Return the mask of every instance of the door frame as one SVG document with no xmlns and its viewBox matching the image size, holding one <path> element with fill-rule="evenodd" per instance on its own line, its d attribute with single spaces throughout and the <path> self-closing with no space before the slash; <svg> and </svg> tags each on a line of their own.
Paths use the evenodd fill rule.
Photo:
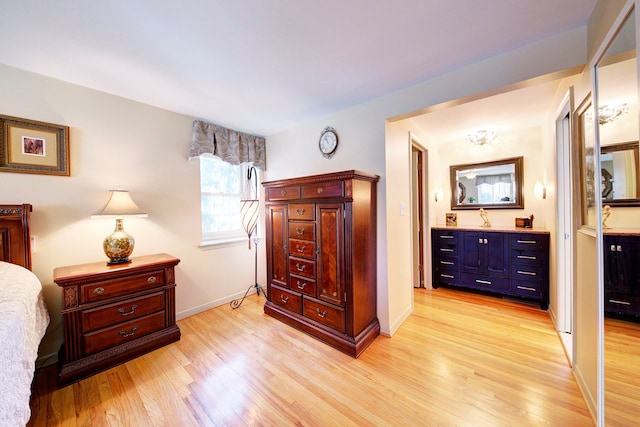
<svg viewBox="0 0 640 427">
<path fill-rule="evenodd" d="M 428 203 L 427 191 L 428 187 L 428 150 L 413 133 L 409 133 L 409 163 L 411 167 L 410 177 L 411 191 L 410 209 L 411 213 L 411 228 L 412 280 L 411 284 L 413 288 L 419 287 L 424 288 L 431 288 L 431 283 L 426 276 L 428 269 L 428 261 L 430 258 L 430 250 L 427 233 Z M 421 170 L 414 169 L 414 152 L 417 152 L 421 165 Z M 416 282 L 416 266 L 418 269 L 418 276 L 417 281 L 420 286 L 415 286 Z M 417 259 L 419 266 L 415 265 Z"/>
</svg>

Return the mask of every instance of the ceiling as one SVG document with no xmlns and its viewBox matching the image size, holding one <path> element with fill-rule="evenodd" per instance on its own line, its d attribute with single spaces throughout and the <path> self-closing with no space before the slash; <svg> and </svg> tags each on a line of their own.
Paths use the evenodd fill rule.
<svg viewBox="0 0 640 427">
<path fill-rule="evenodd" d="M 304 122 L 353 106 L 433 77 L 536 41 L 585 25 L 597 0 L 455 0 L 327 0 L 319 1 L 281 0 L 187 0 L 183 1 L 131 0 L 90 1 L 82 0 L 3 0 L 0 18 L 0 62 L 12 66 L 259 135 L 267 136 Z"/>
</svg>

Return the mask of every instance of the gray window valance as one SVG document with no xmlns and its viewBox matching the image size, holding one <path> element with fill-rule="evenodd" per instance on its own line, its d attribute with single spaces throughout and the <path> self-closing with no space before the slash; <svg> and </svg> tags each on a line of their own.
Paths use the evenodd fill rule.
<svg viewBox="0 0 640 427">
<path fill-rule="evenodd" d="M 199 120 L 195 120 L 193 123 L 191 140 L 188 154 L 189 160 L 204 154 L 208 154 L 216 156 L 224 161 L 234 165 L 245 163 L 250 163 L 258 169 L 262 170 L 266 170 L 265 138 L 229 129 Z"/>
<path fill-rule="evenodd" d="M 493 185 L 499 183 L 513 183 L 514 179 L 513 178 L 513 174 L 498 174 L 494 175 L 481 175 L 477 176 L 475 181 L 475 185 L 478 186 L 482 184 L 486 184 Z"/>
</svg>

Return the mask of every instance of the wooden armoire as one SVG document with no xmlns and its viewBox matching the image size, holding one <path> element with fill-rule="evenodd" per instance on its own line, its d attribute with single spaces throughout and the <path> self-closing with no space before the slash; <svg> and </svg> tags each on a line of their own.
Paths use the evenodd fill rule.
<svg viewBox="0 0 640 427">
<path fill-rule="evenodd" d="M 380 328 L 376 312 L 376 183 L 380 177 L 356 171 L 344 171 L 333 173 L 267 182 L 263 183 L 265 191 L 267 270 L 267 301 L 264 307 L 264 312 L 356 358 L 377 337 Z"/>
</svg>

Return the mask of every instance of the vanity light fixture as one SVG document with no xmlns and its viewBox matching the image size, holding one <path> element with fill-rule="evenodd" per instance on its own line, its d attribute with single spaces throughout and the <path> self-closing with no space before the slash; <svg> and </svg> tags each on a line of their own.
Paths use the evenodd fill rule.
<svg viewBox="0 0 640 427">
<path fill-rule="evenodd" d="M 482 146 L 491 143 L 496 140 L 499 134 L 499 131 L 487 130 L 480 130 L 473 134 L 468 134 L 466 138 L 468 141 L 475 145 Z"/>
<path fill-rule="evenodd" d="M 135 242 L 133 237 L 124 231 L 123 226 L 123 217 L 148 217 L 147 213 L 143 212 L 132 200 L 128 191 L 119 189 L 117 190 L 110 190 L 110 197 L 106 205 L 101 209 L 91 216 L 94 218 L 115 218 L 116 222 L 116 226 L 114 232 L 105 238 L 103 244 L 103 249 L 109 260 L 106 265 L 122 264 L 131 262 L 129 256 L 133 251 Z"/>
<path fill-rule="evenodd" d="M 533 191 L 536 198 L 540 200 L 546 199 L 546 187 L 539 181 L 538 180 L 534 186 L 534 187 Z"/>
<path fill-rule="evenodd" d="M 599 107 L 599 124 L 602 125 L 612 122 L 616 120 L 627 113 L 628 113 L 628 107 L 627 103 L 623 103 L 615 106 L 602 105 L 604 106 Z"/>
</svg>

